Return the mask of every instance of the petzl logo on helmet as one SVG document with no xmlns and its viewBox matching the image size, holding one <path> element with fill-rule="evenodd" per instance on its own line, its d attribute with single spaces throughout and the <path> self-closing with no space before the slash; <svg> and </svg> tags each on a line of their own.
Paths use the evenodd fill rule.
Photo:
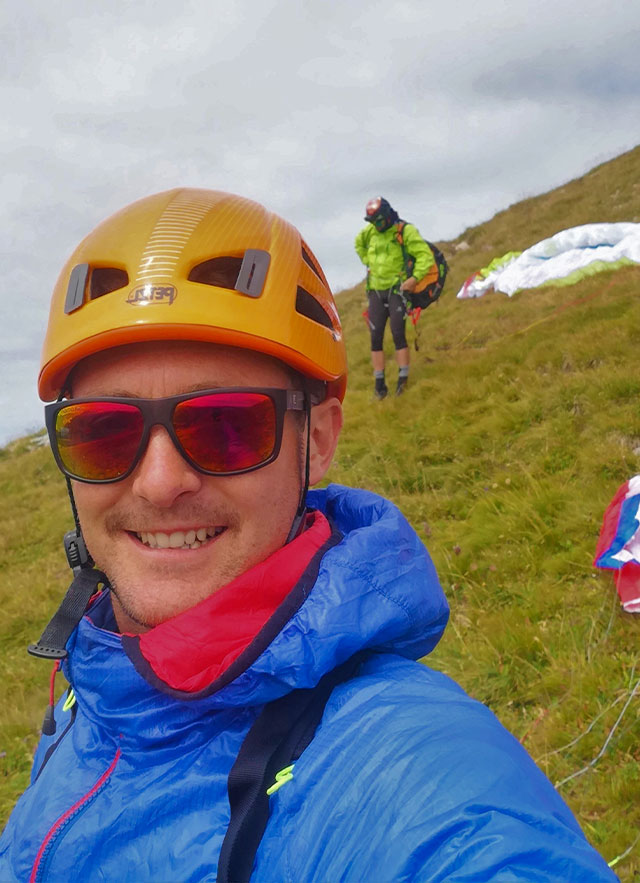
<svg viewBox="0 0 640 883">
<path fill-rule="evenodd" d="M 172 285 L 144 285 L 130 291 L 127 297 L 127 303 L 134 305 L 143 306 L 161 303 L 171 305 L 175 300 L 177 296 L 177 289 Z"/>
</svg>

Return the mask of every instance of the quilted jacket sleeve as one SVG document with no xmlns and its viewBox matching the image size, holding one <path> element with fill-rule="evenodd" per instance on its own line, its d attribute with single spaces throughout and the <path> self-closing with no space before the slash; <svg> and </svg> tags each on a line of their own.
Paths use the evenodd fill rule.
<svg viewBox="0 0 640 883">
<path fill-rule="evenodd" d="M 372 229 L 371 225 L 368 225 L 357 234 L 355 241 L 355 249 L 362 262 L 365 266 L 368 266 L 368 259 L 367 255 L 369 244 L 369 239 Z"/>
</svg>

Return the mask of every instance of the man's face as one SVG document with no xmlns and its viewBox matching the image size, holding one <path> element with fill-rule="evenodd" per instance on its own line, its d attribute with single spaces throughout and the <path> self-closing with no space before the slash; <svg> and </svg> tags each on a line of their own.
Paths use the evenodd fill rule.
<svg viewBox="0 0 640 883">
<path fill-rule="evenodd" d="M 386 215 L 382 214 L 377 214 L 373 219 L 373 223 L 375 227 L 378 232 L 383 232 L 387 230 L 391 225 L 391 221 Z"/>
<path fill-rule="evenodd" d="M 95 485 L 74 481 L 74 493 L 85 540 L 97 567 L 106 573 L 112 585 L 114 609 L 121 631 L 141 632 L 189 608 L 280 548 L 287 538 L 297 507 L 302 485 L 300 425 L 290 411 L 285 416 L 282 446 L 278 458 L 267 466 L 243 475 L 215 477 L 198 473 L 181 457 L 163 427 L 153 427 L 144 457 L 129 477 L 111 484 Z M 216 387 L 292 387 L 286 368 L 275 360 L 260 354 L 212 344 L 185 342 L 159 342 L 120 347 L 86 359 L 73 372 L 73 397 L 122 396 L 156 398 Z M 208 539 L 196 549 L 153 548 L 147 535 L 195 532 L 201 538 L 203 529 Z"/>
</svg>

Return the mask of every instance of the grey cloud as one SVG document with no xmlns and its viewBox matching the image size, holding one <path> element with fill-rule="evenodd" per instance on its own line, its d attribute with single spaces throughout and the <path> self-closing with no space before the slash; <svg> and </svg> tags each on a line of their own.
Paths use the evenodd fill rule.
<svg viewBox="0 0 640 883">
<path fill-rule="evenodd" d="M 364 275 L 352 247 L 367 198 L 380 191 L 432 239 L 450 238 L 521 197 L 553 187 L 639 141 L 640 98 L 634 90 L 637 4 L 619 2 L 615 10 L 593 0 L 530 0 L 513 2 L 465 0 L 353 0 L 348 4 L 328 4 L 319 0 L 188 0 L 179 7 L 168 0 L 136 4 L 119 0 L 96 10 L 81 0 L 64 0 L 64 16 L 57 5 L 9 0 L 0 21 L 0 148 L 3 167 L 2 240 L 5 319 L 0 337 L 0 366 L 9 382 L 13 413 L 27 427 L 39 406 L 33 390 L 49 292 L 69 251 L 101 220 L 123 205 L 146 194 L 182 185 L 227 189 L 259 199 L 297 224 L 322 262 L 334 289 L 353 284 Z M 0 444 L 8 430 L 0 426 Z"/>
<path fill-rule="evenodd" d="M 514 59 L 505 64 L 481 73 L 474 81 L 474 87 L 479 94 L 510 101 L 525 96 L 533 100 L 551 100 L 555 102 L 582 100 L 599 101 L 606 104 L 619 101 L 636 103 L 640 94 L 640 63 L 638 52 L 640 29 L 634 33 L 620 36 L 613 42 L 606 41 L 586 52 L 581 48 L 573 46 L 543 51 L 534 57 Z"/>
</svg>

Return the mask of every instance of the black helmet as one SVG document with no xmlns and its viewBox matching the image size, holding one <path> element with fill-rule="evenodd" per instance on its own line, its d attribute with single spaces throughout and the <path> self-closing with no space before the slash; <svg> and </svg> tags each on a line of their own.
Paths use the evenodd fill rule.
<svg viewBox="0 0 640 883">
<path fill-rule="evenodd" d="M 366 208 L 365 220 L 373 224 L 379 232 L 383 232 L 399 220 L 398 214 L 391 206 L 387 200 L 382 197 L 374 197 L 367 203 Z"/>
</svg>

